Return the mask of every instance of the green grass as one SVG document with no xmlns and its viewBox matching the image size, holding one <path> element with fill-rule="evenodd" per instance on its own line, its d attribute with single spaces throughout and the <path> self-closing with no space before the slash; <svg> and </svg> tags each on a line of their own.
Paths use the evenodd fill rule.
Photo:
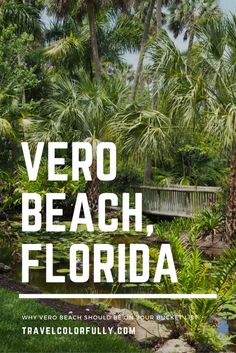
<svg viewBox="0 0 236 353">
<path fill-rule="evenodd" d="M 122 337 L 115 335 L 91 335 L 93 334 L 82 335 L 23 335 L 22 328 L 24 326 L 38 327 L 43 326 L 52 326 L 56 327 L 60 326 L 75 327 L 87 326 L 79 321 L 52 320 L 48 321 L 40 320 L 38 317 L 37 320 L 23 320 L 21 315 L 57 315 L 62 314 L 55 310 L 44 306 L 32 300 L 19 299 L 17 294 L 5 289 L 0 288 L 0 353 L 35 353 L 39 352 L 46 353 L 57 353 L 61 352 L 66 353 L 99 353 L 108 352 L 137 353 L 142 351 L 138 347 L 132 344 L 128 344 Z"/>
</svg>

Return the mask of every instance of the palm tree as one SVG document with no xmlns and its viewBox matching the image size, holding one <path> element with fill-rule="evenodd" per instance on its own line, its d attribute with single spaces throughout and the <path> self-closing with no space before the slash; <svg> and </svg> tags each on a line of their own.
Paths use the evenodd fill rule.
<svg viewBox="0 0 236 353">
<path fill-rule="evenodd" d="M 173 4 L 177 5 L 182 0 L 151 0 L 147 2 L 148 4 L 147 12 L 144 21 L 144 27 L 142 39 L 140 47 L 139 56 L 138 62 L 132 86 L 131 99 L 133 101 L 134 101 L 136 96 L 138 84 L 142 71 L 144 58 L 148 40 L 149 33 L 151 28 L 151 23 L 154 11 L 155 5 L 156 2 L 156 27 L 154 31 L 155 35 L 158 37 L 160 33 L 162 26 L 163 19 L 162 16 L 162 7 L 165 6 L 170 6 L 168 5 Z M 140 5 L 138 1 L 136 1 L 139 5 Z M 155 103 L 154 104 L 154 110 L 155 108 Z M 140 10 L 143 12 L 143 9 Z M 154 100 L 155 101 L 155 97 Z"/>
<path fill-rule="evenodd" d="M 199 116 L 206 116 L 208 120 L 205 120 L 206 130 L 209 134 L 218 137 L 222 142 L 222 147 L 229 153 L 230 159 L 230 168 L 229 189 L 226 210 L 226 219 L 225 238 L 228 242 L 236 238 L 236 147 L 236 92 L 235 88 L 236 72 L 236 64 L 235 60 L 236 54 L 235 40 L 236 36 L 236 17 L 226 20 L 222 19 L 221 21 L 213 19 L 204 25 L 198 28 L 198 34 L 201 39 L 199 46 L 196 50 L 195 65 L 194 69 L 198 78 L 193 81 L 193 90 L 199 90 L 199 79 L 201 76 L 202 82 L 202 88 L 201 97 L 197 104 L 192 104 L 192 111 Z"/>
<path fill-rule="evenodd" d="M 91 172 L 92 180 L 87 183 L 87 192 L 89 204 L 92 212 L 96 213 L 98 204 L 99 184 L 96 172 L 97 165 L 96 146 L 102 141 L 112 141 L 112 135 L 110 134 L 109 123 L 117 112 L 117 107 L 121 105 L 127 95 L 127 87 L 120 81 L 115 78 L 104 79 L 102 83 L 98 84 L 93 83 L 84 73 L 82 82 L 71 80 L 66 77 L 58 77 L 53 84 L 51 94 L 44 108 L 46 116 L 32 122 L 34 130 L 30 139 L 32 143 L 42 141 L 46 142 L 53 141 L 68 141 L 69 145 L 74 141 L 84 140 L 90 143 L 93 148 L 93 162 L 91 166 Z"/>
<path fill-rule="evenodd" d="M 95 74 L 97 82 L 99 82 L 101 79 L 101 71 L 99 55 L 98 49 L 97 36 L 95 24 L 94 2 L 94 0 L 87 0 L 87 10 L 89 22 L 90 32 L 91 42 L 92 52 L 95 69 Z"/>
<path fill-rule="evenodd" d="M 44 52 L 46 57 L 49 61 L 51 65 L 51 70 L 53 67 L 53 71 L 63 73 L 69 74 L 74 77 L 78 71 L 78 67 L 83 67 L 86 72 L 89 72 L 92 80 L 93 74 L 92 69 L 92 65 L 90 57 L 90 46 L 89 31 L 88 26 L 79 27 L 76 23 L 76 27 L 71 30 L 68 28 L 64 28 L 63 24 L 54 23 L 51 27 L 47 32 L 47 38 L 49 45 L 45 48 Z"/>
<path fill-rule="evenodd" d="M 121 0 L 118 1 L 114 0 L 83 0 L 78 3 L 73 3 L 68 0 L 63 1 L 55 0 L 50 0 L 50 4 L 51 8 L 55 13 L 61 17 L 66 17 L 64 16 L 70 13 L 76 13 L 76 18 L 80 20 L 87 14 L 89 25 L 92 54 L 93 62 L 94 64 L 96 81 L 99 82 L 101 81 L 101 68 L 99 51 L 98 44 L 97 34 L 95 10 L 104 8 L 109 9 L 112 5 L 116 9 L 126 10 L 130 7 L 129 1 Z"/>
<path fill-rule="evenodd" d="M 162 9 L 163 1 L 161 0 L 157 0 L 156 5 L 156 31 L 157 35 L 159 34 L 162 28 Z"/>
<path fill-rule="evenodd" d="M 77 77 L 80 66 L 82 67 L 89 73 L 92 81 L 93 75 L 91 57 L 91 50 L 89 29 L 89 25 L 85 22 L 82 27 L 71 16 L 67 16 L 61 21 L 55 20 L 46 31 L 46 37 L 48 44 L 45 50 L 45 54 L 49 59 L 55 71 L 64 71 L 73 77 Z M 123 54 L 129 51 L 134 51 L 139 45 L 139 39 L 142 32 L 142 25 L 135 17 L 127 14 L 120 14 L 108 12 L 104 15 L 99 17 L 96 23 L 99 47 L 101 54 L 101 59 L 103 63 L 103 72 L 104 77 L 108 71 L 113 75 L 115 67 L 122 67 L 123 63 Z"/>
<path fill-rule="evenodd" d="M 227 20 L 226 23 L 222 21 L 221 25 L 214 22 L 205 28 L 204 33 L 205 39 L 208 43 L 205 42 L 205 51 L 202 53 L 206 55 L 203 62 L 210 72 L 213 79 L 209 89 L 209 96 L 210 119 L 207 127 L 213 131 L 216 135 L 221 138 L 223 146 L 229 151 L 230 157 L 230 173 L 229 188 L 226 215 L 226 227 L 225 232 L 226 236 L 226 240 L 236 239 L 236 91 L 235 87 L 236 73 L 236 60 L 235 62 L 236 52 L 235 42 L 236 34 L 236 19 L 234 15 L 231 19 Z M 225 54 L 227 50 L 227 56 Z M 212 92 L 213 87 L 214 91 Z"/>
<path fill-rule="evenodd" d="M 150 0 L 146 17 L 145 19 L 143 36 L 142 38 L 138 61 L 132 86 L 131 99 L 133 101 L 135 100 L 137 89 L 138 84 L 139 80 L 142 70 L 145 52 L 146 50 L 146 46 L 148 39 L 150 26 L 154 8 L 155 2 L 155 0 Z"/>
<path fill-rule="evenodd" d="M 173 2 L 169 7 L 170 14 L 169 19 L 169 28 L 174 34 L 175 39 L 180 33 L 184 32 L 184 40 L 189 39 L 188 48 L 188 53 L 191 53 L 195 35 L 196 35 L 196 27 L 205 21 L 213 17 L 219 17 L 220 13 L 218 3 L 216 0 L 182 0 L 184 1 Z"/>
<path fill-rule="evenodd" d="M 138 84 L 142 73 L 143 65 L 147 42 L 151 24 L 151 21 L 155 5 L 155 1 L 150 1 L 144 24 L 144 29 L 139 56 L 139 58 L 135 74 L 132 86 L 131 98 L 133 102 L 135 100 Z M 156 30 L 155 32 L 157 40 L 161 32 L 162 26 L 162 7 L 169 5 L 172 3 L 178 4 L 181 0 L 156 0 Z M 144 180 L 152 180 L 152 162 L 150 158 L 147 158 L 145 167 L 144 176 Z M 158 79 L 154 73 L 155 80 L 154 78 L 153 83 L 152 106 L 153 110 L 157 110 L 157 86 L 156 82 Z M 140 83 L 140 84 L 142 88 L 142 83 Z"/>
<path fill-rule="evenodd" d="M 212 20 L 197 28 L 197 35 L 200 39 L 196 46 L 195 52 L 191 62 L 175 48 L 174 44 L 165 34 L 161 39 L 152 56 L 155 68 L 163 78 L 166 84 L 167 100 L 170 106 L 176 127 L 200 131 L 204 131 L 211 137 L 215 136 L 222 141 L 222 145 L 230 155 L 230 168 L 229 191 L 227 204 L 225 238 L 229 241 L 236 238 L 236 134 L 236 91 L 235 87 L 236 73 L 236 48 L 235 44 L 236 32 L 236 18 L 232 16 L 232 19 L 226 21 Z"/>
<path fill-rule="evenodd" d="M 33 6 L 29 4 L 21 2 L 15 1 L 3 1 L 0 5 L 0 16 L 1 22 L 0 27 L 4 26 L 5 27 L 10 26 L 14 23 L 17 27 L 17 31 L 18 35 L 25 32 L 33 34 L 36 39 L 42 39 L 42 31 L 43 27 L 42 22 L 40 16 L 40 6 Z"/>
<path fill-rule="evenodd" d="M 134 103 L 127 106 L 116 115 L 114 120 L 111 124 L 114 133 L 117 137 L 119 143 L 124 154 L 133 160 L 135 159 L 137 162 L 151 160 L 162 160 L 164 155 L 168 149 L 170 125 L 169 117 L 159 111 L 147 110 L 143 109 L 140 105 Z"/>
</svg>

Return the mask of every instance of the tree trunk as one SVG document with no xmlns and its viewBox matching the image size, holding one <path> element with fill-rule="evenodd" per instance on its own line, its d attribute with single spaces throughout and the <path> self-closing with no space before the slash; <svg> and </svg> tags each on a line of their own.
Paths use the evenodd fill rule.
<svg viewBox="0 0 236 353">
<path fill-rule="evenodd" d="M 156 34 L 159 35 L 161 31 L 162 27 L 162 11 L 161 13 L 162 7 L 162 0 L 157 0 L 156 7 Z"/>
<path fill-rule="evenodd" d="M 92 82 L 94 78 L 93 67 L 91 57 L 90 57 L 88 61 L 89 74 L 91 82 Z"/>
<path fill-rule="evenodd" d="M 162 27 L 162 11 L 161 13 L 162 7 L 162 0 L 157 0 L 156 3 L 156 33 L 157 37 L 160 35 Z M 144 176 L 144 180 L 152 180 L 152 163 L 151 159 L 147 159 L 146 164 Z M 157 97 L 157 85 L 155 81 L 153 84 L 152 104 L 152 109 L 155 110 L 157 109 L 157 102 L 158 104 Z M 154 79 L 157 80 L 157 75 L 155 75 Z"/>
<path fill-rule="evenodd" d="M 26 98 L 25 89 L 23 85 L 22 87 L 22 92 L 21 103 L 24 104 L 26 103 Z M 17 58 L 19 67 L 20 66 L 24 64 L 24 62 L 23 62 L 21 57 L 18 53 Z"/>
<path fill-rule="evenodd" d="M 141 72 L 142 72 L 143 62 L 145 53 L 146 45 L 148 38 L 151 20 L 154 8 L 155 0 L 150 0 L 148 11 L 145 20 L 144 27 L 144 31 L 140 49 L 139 58 L 136 70 L 132 87 L 131 98 L 132 102 L 133 101 L 135 100 L 138 84 Z"/>
<path fill-rule="evenodd" d="M 236 140 L 233 144 L 231 156 L 230 167 L 230 187 L 228 197 L 227 207 L 226 218 L 226 226 L 225 233 L 227 242 L 228 241 L 235 240 L 236 238 Z"/>
<path fill-rule="evenodd" d="M 90 209 L 92 216 L 96 215 L 98 211 L 98 207 L 99 187 L 99 181 L 97 177 L 97 161 L 94 157 L 90 170 L 92 180 L 87 182 L 87 193 L 88 201 Z"/>
<path fill-rule="evenodd" d="M 93 59 L 95 70 L 95 75 L 97 82 L 100 82 L 101 78 L 101 71 L 99 55 L 98 51 L 98 47 L 96 30 L 95 23 L 94 4 L 94 0 L 87 0 L 87 9 L 89 22 L 90 34 L 92 50 Z"/>
<path fill-rule="evenodd" d="M 150 158 L 147 158 L 145 166 L 144 177 L 144 185 L 146 181 L 148 181 L 152 180 L 152 162 Z"/>
<path fill-rule="evenodd" d="M 144 100 L 145 94 L 145 82 L 143 77 L 141 75 L 140 80 L 140 95 L 142 100 Z"/>
<path fill-rule="evenodd" d="M 160 35 L 162 27 L 162 11 L 161 13 L 162 7 L 162 0 L 157 0 L 156 5 L 156 33 L 157 37 Z M 157 96 L 156 92 L 157 90 L 157 86 L 155 82 L 154 81 L 153 87 L 152 104 L 152 109 L 155 110 L 157 109 Z M 154 78 L 157 79 L 157 77 Z"/>
<path fill-rule="evenodd" d="M 191 54 L 194 41 L 194 32 L 192 29 L 190 32 L 189 38 L 188 49 L 187 54 L 188 58 L 188 60 Z"/>
</svg>

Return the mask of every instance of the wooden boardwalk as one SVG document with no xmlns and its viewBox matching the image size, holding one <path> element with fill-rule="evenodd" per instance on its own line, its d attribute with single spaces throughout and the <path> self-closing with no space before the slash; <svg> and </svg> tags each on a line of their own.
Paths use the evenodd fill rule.
<svg viewBox="0 0 236 353">
<path fill-rule="evenodd" d="M 204 209 L 208 208 L 217 201 L 219 195 L 222 191 L 222 189 L 218 187 L 208 187 L 197 186 L 199 187 L 190 186 L 174 185 L 176 186 L 164 187 L 136 186 L 132 188 L 136 192 L 141 192 L 143 195 L 143 213 L 157 215 L 176 216 L 183 217 L 187 217 L 191 218 L 195 216 Z"/>
</svg>

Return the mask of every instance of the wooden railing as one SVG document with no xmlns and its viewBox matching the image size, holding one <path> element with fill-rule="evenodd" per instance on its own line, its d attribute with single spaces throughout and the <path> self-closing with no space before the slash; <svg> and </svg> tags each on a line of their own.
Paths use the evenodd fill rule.
<svg viewBox="0 0 236 353">
<path fill-rule="evenodd" d="M 163 187 L 139 186 L 134 186 L 133 189 L 136 192 L 141 192 L 143 195 L 143 213 L 159 215 L 173 216 L 188 217 L 193 217 L 203 210 L 209 208 L 212 204 L 216 203 L 219 195 L 222 191 L 222 189 L 218 187 L 205 187 L 199 186 L 197 187 L 191 186 L 173 185 L 175 186 Z"/>
</svg>

